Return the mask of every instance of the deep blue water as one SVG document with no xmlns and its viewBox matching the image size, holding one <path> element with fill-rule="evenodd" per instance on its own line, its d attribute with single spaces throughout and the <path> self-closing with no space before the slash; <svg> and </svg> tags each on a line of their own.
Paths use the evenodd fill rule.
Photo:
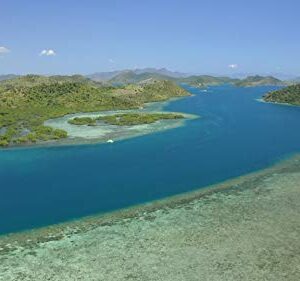
<svg viewBox="0 0 300 281">
<path fill-rule="evenodd" d="M 239 88 L 228 86 L 210 88 L 210 93 L 204 93 L 197 89 L 189 88 L 195 95 L 169 104 L 166 109 L 201 115 L 201 119 L 188 121 L 186 126 L 163 132 L 117 142 L 111 145 L 106 144 L 5 150 L 0 151 L 0 234 L 56 223 L 74 218 L 115 209 L 188 191 L 256 170 L 263 168 L 284 156 L 300 151 L 300 107 L 293 107 L 262 103 L 254 100 L 275 87 Z"/>
</svg>

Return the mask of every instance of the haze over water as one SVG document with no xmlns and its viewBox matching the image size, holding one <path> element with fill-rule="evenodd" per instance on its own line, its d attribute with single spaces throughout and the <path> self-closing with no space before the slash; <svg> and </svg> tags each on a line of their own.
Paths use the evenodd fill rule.
<svg viewBox="0 0 300 281">
<path fill-rule="evenodd" d="M 187 121 L 186 126 L 163 132 L 125 140 L 109 144 L 104 144 L 0 150 L 0 183 L 1 187 L 0 206 L 0 233 L 12 232 L 60 222 L 79 217 L 113 210 L 195 189 L 263 168 L 284 157 L 300 151 L 300 132 L 299 127 L 300 107 L 295 107 L 262 103 L 257 101 L 263 94 L 275 88 L 271 87 L 241 88 L 226 85 L 219 87 L 210 87 L 207 93 L 200 89 L 188 88 L 194 96 L 175 101 L 169 104 L 166 109 L 172 111 L 176 111 L 200 115 L 203 118 Z"/>
</svg>

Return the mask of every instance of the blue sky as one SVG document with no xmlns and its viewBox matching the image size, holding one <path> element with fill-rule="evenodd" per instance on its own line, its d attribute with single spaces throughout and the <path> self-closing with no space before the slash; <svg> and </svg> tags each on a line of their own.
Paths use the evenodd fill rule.
<svg viewBox="0 0 300 281">
<path fill-rule="evenodd" d="M 283 73 L 300 75 L 300 0 L 294 0 L 238 0 L 150 0 L 88 0 L 84 1 L 56 0 L 41 1 L 33 0 L 0 0 L 0 74 L 11 73 L 25 74 L 26 73 L 56 74 L 88 73 L 118 69 L 150 67 L 163 67 L 184 72 L 199 73 L 231 74 L 236 72 L 263 73 Z"/>
</svg>

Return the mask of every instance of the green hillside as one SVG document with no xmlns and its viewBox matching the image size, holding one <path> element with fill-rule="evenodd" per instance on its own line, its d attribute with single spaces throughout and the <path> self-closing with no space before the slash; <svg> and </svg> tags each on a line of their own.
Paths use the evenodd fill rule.
<svg viewBox="0 0 300 281">
<path fill-rule="evenodd" d="M 181 83 L 189 85 L 195 87 L 200 87 L 215 86 L 225 84 L 232 84 L 239 87 L 264 86 L 273 85 L 271 86 L 283 85 L 288 84 L 274 77 L 270 76 L 261 76 L 257 75 L 253 76 L 249 76 L 243 79 L 239 79 L 222 76 L 201 75 L 197 75 L 176 77 L 153 71 L 149 68 L 149 72 L 139 72 L 132 70 L 130 70 L 115 72 L 113 78 L 107 80 L 106 83 L 113 85 L 143 84 L 151 83 L 155 80 L 161 81 L 164 80 L 171 81 L 175 82 L 179 84 Z"/>
<path fill-rule="evenodd" d="M 255 86 L 279 86 L 284 84 L 284 82 L 274 77 L 270 76 L 261 76 L 258 75 L 254 76 L 249 76 L 246 78 L 236 82 L 235 85 L 238 86 L 244 87 Z"/>
<path fill-rule="evenodd" d="M 70 113 L 100 111 L 100 110 L 121 109 L 136 108 L 142 106 L 145 102 L 160 101 L 166 100 L 172 97 L 177 97 L 189 95 L 186 91 L 169 81 L 157 81 L 144 86 L 131 85 L 120 87 L 108 87 L 78 75 L 74 76 L 55 76 L 49 77 L 33 75 L 29 75 L 13 79 L 0 82 L 0 146 L 7 146 L 12 144 L 31 143 L 62 138 L 66 137 L 66 132 L 43 126 L 44 121 L 48 119 L 65 115 Z"/>
<path fill-rule="evenodd" d="M 229 83 L 233 83 L 237 80 L 227 77 L 217 77 L 206 75 L 203 75 L 199 76 L 191 76 L 184 78 L 179 79 L 178 82 L 187 84 L 191 86 L 198 87 L 202 87 L 218 85 Z"/>
<path fill-rule="evenodd" d="M 292 85 L 276 91 L 271 92 L 267 94 L 263 97 L 264 100 L 268 102 L 285 103 L 291 104 L 294 105 L 300 105 L 300 84 L 296 84 L 298 85 Z"/>
</svg>

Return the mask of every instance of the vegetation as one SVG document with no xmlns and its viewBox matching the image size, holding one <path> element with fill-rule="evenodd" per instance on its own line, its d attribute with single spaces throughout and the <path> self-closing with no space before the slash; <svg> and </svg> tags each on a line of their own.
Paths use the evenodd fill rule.
<svg viewBox="0 0 300 281">
<path fill-rule="evenodd" d="M 36 75 L 16 76 L 11 75 L 3 77 L 3 81 L 0 81 L 0 146 L 6 146 L 17 144 L 33 143 L 42 141 L 53 140 L 67 137 L 67 132 L 60 130 L 56 130 L 43 125 L 45 120 L 72 113 L 81 112 L 87 112 L 107 110 L 140 108 L 145 102 L 163 101 L 173 97 L 181 97 L 189 94 L 175 83 L 186 83 L 190 85 L 199 87 L 229 83 L 239 86 L 281 85 L 282 81 L 272 77 L 253 76 L 242 80 L 225 77 L 201 76 L 179 77 L 172 77 L 165 74 L 148 72 L 140 73 L 125 71 L 108 82 L 104 83 L 96 82 L 79 75 L 69 76 L 53 76 L 49 77 Z M 299 84 L 277 92 L 271 93 L 265 97 L 266 101 L 285 102 L 293 104 L 300 104 L 299 97 Z M 131 116 L 128 120 L 124 117 L 117 120 L 126 120 L 130 123 L 137 124 L 150 122 L 149 116 L 140 118 Z M 96 120 L 75 118 L 69 123 L 76 124 L 96 125 Z M 112 86 L 112 84 L 119 84 L 119 86 Z"/>
<path fill-rule="evenodd" d="M 43 125 L 35 127 L 31 131 L 23 135 L 19 133 L 17 129 L 16 128 L 12 126 L 8 129 L 6 133 L 0 136 L 0 146 L 4 147 L 10 145 L 13 141 L 13 143 L 18 144 L 35 143 L 38 141 L 42 141 L 55 140 L 67 137 L 67 133 L 63 130 L 57 129 L 53 129 L 52 127 L 46 126 L 41 126 Z"/>
<path fill-rule="evenodd" d="M 191 86 L 198 87 L 202 87 L 218 85 L 226 84 L 231 83 L 238 81 L 237 79 L 233 79 L 228 77 L 217 77 L 206 75 L 202 75 L 198 76 L 190 76 L 185 78 L 179 79 L 179 82 L 187 84 Z"/>
<path fill-rule="evenodd" d="M 133 71 L 128 70 L 130 71 L 126 71 L 122 72 L 111 79 L 110 78 L 109 82 L 115 85 L 134 84 L 143 84 L 148 82 L 146 81 L 151 81 L 155 80 L 160 81 L 166 80 L 173 81 L 177 80 L 172 77 L 165 75 L 157 73 L 143 72 L 145 73 L 136 73 Z"/>
<path fill-rule="evenodd" d="M 87 112 L 105 110 L 137 108 L 143 106 L 144 102 L 161 101 L 166 100 L 172 97 L 186 96 L 188 93 L 177 85 L 169 81 L 155 81 L 151 84 L 143 86 L 131 85 L 119 87 L 105 86 L 100 83 L 92 81 L 80 75 L 70 76 L 55 76 L 49 77 L 33 75 L 24 76 L 0 82 L 0 145 L 5 146 L 22 143 L 31 143 L 48 140 L 55 140 L 59 138 L 65 138 L 67 135 L 66 131 L 56 130 L 43 126 L 44 122 L 48 119 L 57 117 L 72 113 L 81 112 Z"/>
<path fill-rule="evenodd" d="M 153 123 L 160 120 L 179 119 L 184 118 L 184 116 L 180 114 L 170 113 L 125 113 L 123 114 L 119 114 L 103 116 L 100 116 L 96 118 L 86 117 L 76 117 L 72 119 L 68 120 L 68 123 L 75 125 L 84 125 L 93 126 L 97 125 L 97 121 L 102 121 L 109 124 L 113 125 L 124 126 L 129 126 L 143 124 L 148 124 Z"/>
<path fill-rule="evenodd" d="M 236 86 L 246 87 L 253 86 L 272 86 L 283 85 L 284 83 L 280 80 L 271 76 L 267 76 L 267 77 L 257 75 L 255 76 L 250 76 L 244 79 L 240 80 L 235 83 Z"/>
<path fill-rule="evenodd" d="M 269 102 L 286 103 L 296 105 L 300 105 L 300 84 L 296 84 L 298 85 L 292 85 L 276 91 L 271 92 L 265 95 L 263 98 L 265 101 Z"/>
<path fill-rule="evenodd" d="M 191 86 L 198 87 L 203 87 L 220 85 L 225 84 L 231 84 L 242 87 L 272 85 L 282 85 L 287 84 L 282 81 L 271 76 L 250 76 L 244 79 L 238 79 L 227 77 L 218 77 L 207 75 L 196 75 L 184 77 L 178 77 L 170 76 L 166 74 L 155 72 L 147 72 L 137 73 L 136 71 L 132 71 L 128 70 L 128 71 L 119 72 L 115 72 L 115 75 L 110 79 L 106 82 L 116 85 L 125 85 L 133 83 L 136 84 L 145 84 L 150 83 L 154 80 L 158 80 L 160 81 L 165 80 L 172 81 L 178 83 L 183 83 Z"/>
<path fill-rule="evenodd" d="M 125 126 L 129 126 L 143 124 L 148 124 L 156 122 L 160 120 L 180 119 L 185 117 L 184 116 L 180 114 L 168 113 L 127 113 L 125 114 L 119 114 L 104 116 L 98 117 L 97 120 L 100 120 L 112 125 Z"/>
<path fill-rule="evenodd" d="M 95 126 L 96 124 L 96 119 L 95 119 L 88 117 L 76 117 L 72 119 L 67 120 L 69 121 L 67 122 L 74 125 L 82 125 Z"/>
</svg>

